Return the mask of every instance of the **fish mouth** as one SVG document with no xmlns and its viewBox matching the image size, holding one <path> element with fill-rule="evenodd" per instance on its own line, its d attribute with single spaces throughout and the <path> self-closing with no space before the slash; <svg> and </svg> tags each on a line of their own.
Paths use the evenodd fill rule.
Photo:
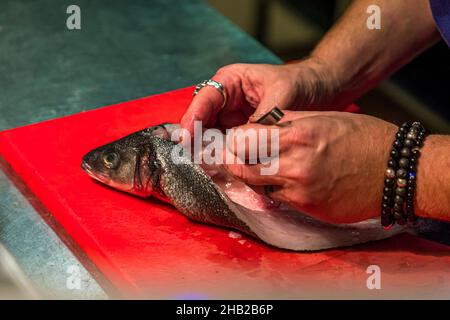
<svg viewBox="0 0 450 320">
<path fill-rule="evenodd" d="M 82 169 L 92 178 L 106 183 L 107 182 L 107 178 L 102 176 L 103 175 L 94 172 L 92 167 L 90 166 L 88 162 L 84 161 L 82 161 L 81 166 Z"/>
<path fill-rule="evenodd" d="M 81 167 L 88 175 L 93 176 L 93 173 L 92 168 L 86 161 L 82 161 L 81 166 Z"/>
<path fill-rule="evenodd" d="M 136 193 L 133 186 L 128 186 L 112 181 L 108 176 L 103 174 L 100 172 L 94 172 L 92 167 L 87 161 L 83 160 L 81 164 L 81 166 L 82 170 L 86 172 L 90 177 L 104 184 L 117 189 L 123 191 L 134 194 Z"/>
</svg>

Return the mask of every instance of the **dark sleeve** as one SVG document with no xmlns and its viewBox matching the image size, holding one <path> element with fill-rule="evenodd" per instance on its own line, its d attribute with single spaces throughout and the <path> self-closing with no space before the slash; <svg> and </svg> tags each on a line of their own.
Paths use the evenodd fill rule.
<svg viewBox="0 0 450 320">
<path fill-rule="evenodd" d="M 437 27 L 445 41 L 450 46 L 450 0 L 430 0 L 430 4 L 434 20 L 435 20 Z"/>
</svg>

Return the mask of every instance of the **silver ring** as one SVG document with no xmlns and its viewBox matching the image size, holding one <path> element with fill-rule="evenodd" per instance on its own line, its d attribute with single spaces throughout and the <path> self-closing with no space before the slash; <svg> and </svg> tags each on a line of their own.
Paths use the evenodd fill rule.
<svg viewBox="0 0 450 320">
<path fill-rule="evenodd" d="M 226 92 L 223 85 L 220 83 L 214 80 L 210 79 L 206 80 L 205 80 L 196 85 L 195 89 L 193 93 L 193 96 L 196 96 L 201 89 L 207 86 L 211 86 L 218 90 L 221 94 L 223 98 L 223 103 L 221 107 L 221 109 L 225 106 L 227 101 L 227 97 Z"/>
</svg>

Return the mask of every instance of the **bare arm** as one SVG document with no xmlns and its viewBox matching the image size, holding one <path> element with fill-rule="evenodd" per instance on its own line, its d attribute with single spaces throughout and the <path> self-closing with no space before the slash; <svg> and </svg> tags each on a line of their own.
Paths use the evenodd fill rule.
<svg viewBox="0 0 450 320">
<path fill-rule="evenodd" d="M 311 56 L 326 65 L 335 89 L 333 105 L 343 106 L 353 101 L 408 62 L 439 39 L 439 34 L 435 26 L 428 0 L 355 0 L 332 29 L 325 36 L 312 53 Z M 379 6 L 381 10 L 381 29 L 371 30 L 367 28 L 366 22 L 369 15 L 366 11 L 369 6 L 374 4 Z"/>
<path fill-rule="evenodd" d="M 421 156 L 419 160 L 417 181 L 416 198 L 416 213 L 418 216 L 450 221 L 450 136 L 436 135 L 430 135 L 426 140 L 421 152 Z"/>
<path fill-rule="evenodd" d="M 279 66 L 256 64 L 236 64 L 223 67 L 212 77 L 226 88 L 228 98 L 224 106 L 224 100 L 220 93 L 212 87 L 207 87 L 201 90 L 189 107 L 181 122 L 182 127 L 191 131 L 195 120 L 200 120 L 209 126 L 221 126 L 227 128 L 247 123 L 250 114 L 262 115 L 275 105 L 286 110 L 327 110 L 345 107 L 439 39 L 427 0 L 355 0 L 342 17 L 317 46 L 309 58 L 297 63 Z M 381 10 L 381 29 L 369 30 L 366 23 L 369 16 L 366 9 L 371 5 L 378 5 Z"/>
<path fill-rule="evenodd" d="M 437 41 L 439 37 L 429 6 L 429 0 L 355 0 L 342 17 L 313 51 L 312 56 L 325 63 L 332 72 L 336 86 L 335 105 L 346 105 L 366 92 Z M 415 207 L 418 216 L 426 217 L 450 221 L 450 136 L 433 135 L 428 137 L 422 151 L 418 174 L 418 181 Z M 366 25 L 366 19 L 370 15 L 366 13 L 367 7 L 373 4 L 378 5 L 381 10 L 381 30 L 369 30 Z"/>
</svg>

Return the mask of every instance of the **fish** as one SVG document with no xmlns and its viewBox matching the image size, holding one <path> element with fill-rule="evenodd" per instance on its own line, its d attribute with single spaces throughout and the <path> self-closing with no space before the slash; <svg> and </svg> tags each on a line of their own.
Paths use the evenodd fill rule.
<svg viewBox="0 0 450 320">
<path fill-rule="evenodd" d="M 381 225 L 379 218 L 373 218 L 354 223 L 340 224 L 332 224 L 320 221 L 285 204 L 274 201 L 267 195 L 230 174 L 222 166 L 201 165 L 194 162 L 191 154 L 186 154 L 180 144 L 171 140 L 172 133 L 179 128 L 178 124 L 165 123 L 144 129 L 92 150 L 82 157 L 81 167 L 89 176 L 113 188 L 144 198 L 155 197 L 172 205 L 181 213 L 193 221 L 237 230 L 276 248 L 297 251 L 315 251 L 354 245 L 387 238 L 406 231 L 406 227 L 397 225 L 386 231 Z"/>
</svg>

